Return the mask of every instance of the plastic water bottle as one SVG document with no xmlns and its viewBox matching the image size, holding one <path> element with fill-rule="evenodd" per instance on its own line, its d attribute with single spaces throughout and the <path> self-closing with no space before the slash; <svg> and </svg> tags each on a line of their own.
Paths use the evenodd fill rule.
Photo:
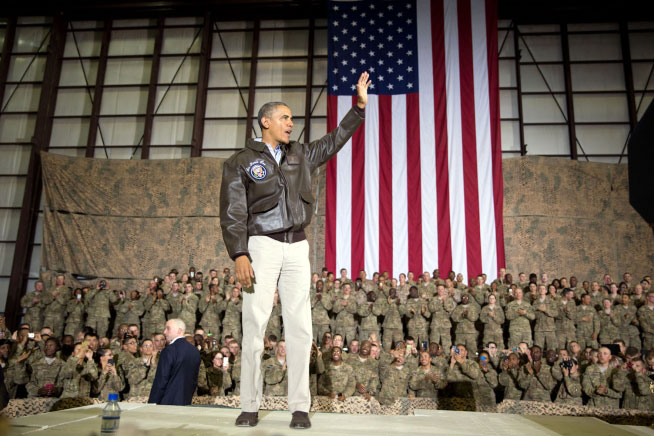
<svg viewBox="0 0 654 436">
<path fill-rule="evenodd" d="M 119 426 L 120 422 L 120 414 L 121 410 L 118 404 L 118 393 L 111 393 L 108 397 L 108 402 L 104 408 L 102 412 L 102 416 L 101 435 L 114 434 L 118 431 Z"/>
</svg>

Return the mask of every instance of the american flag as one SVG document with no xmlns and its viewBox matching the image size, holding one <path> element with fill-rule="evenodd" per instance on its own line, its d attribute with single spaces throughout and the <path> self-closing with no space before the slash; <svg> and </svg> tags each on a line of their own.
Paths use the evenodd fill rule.
<svg viewBox="0 0 654 436">
<path fill-rule="evenodd" d="M 500 139 L 496 0 L 398 0 L 392 1 L 329 1 L 327 127 L 330 132 L 356 101 L 355 84 L 361 72 L 369 71 L 371 81 L 365 124 L 327 165 L 326 210 L 326 266 L 333 272 L 345 267 L 356 277 L 362 269 L 368 273 L 388 271 L 394 278 L 404 271 L 418 273 L 439 268 L 444 277 L 451 269 L 467 278 L 484 272 L 493 280 L 505 262 L 502 219 L 503 192 Z"/>
</svg>

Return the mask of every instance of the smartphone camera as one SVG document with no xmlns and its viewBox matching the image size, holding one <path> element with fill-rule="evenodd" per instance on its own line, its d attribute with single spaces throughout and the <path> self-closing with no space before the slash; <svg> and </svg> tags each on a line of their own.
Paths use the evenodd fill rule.
<svg viewBox="0 0 654 436">
<path fill-rule="evenodd" d="M 29 334 L 28 332 L 28 337 L 29 339 L 33 339 L 35 338 L 35 334 L 31 332 Z"/>
</svg>

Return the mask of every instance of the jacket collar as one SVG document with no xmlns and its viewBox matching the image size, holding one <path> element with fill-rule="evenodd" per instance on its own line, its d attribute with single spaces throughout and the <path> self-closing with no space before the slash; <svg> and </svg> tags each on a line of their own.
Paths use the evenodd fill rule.
<svg viewBox="0 0 654 436">
<path fill-rule="evenodd" d="M 246 148 L 249 148 L 259 152 L 264 152 L 267 148 L 266 143 L 262 141 L 258 141 L 254 139 L 251 138 L 246 141 Z M 289 144 L 281 144 L 282 150 L 284 153 L 288 152 L 289 146 Z"/>
</svg>

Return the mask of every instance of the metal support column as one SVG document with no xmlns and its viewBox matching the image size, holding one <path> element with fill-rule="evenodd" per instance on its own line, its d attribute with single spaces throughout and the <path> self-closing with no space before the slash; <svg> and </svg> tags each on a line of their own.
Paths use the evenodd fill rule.
<svg viewBox="0 0 654 436">
<path fill-rule="evenodd" d="M 568 128 L 570 148 L 570 155 L 571 159 L 576 160 L 578 159 L 577 143 L 574 108 L 571 80 L 571 74 L 569 50 L 569 43 L 567 25 L 565 23 L 560 25 L 561 33 L 561 40 L 563 61 L 565 85 Z"/>
<path fill-rule="evenodd" d="M 164 23 L 164 18 L 158 18 L 157 33 L 155 38 L 154 51 L 152 61 L 151 72 L 148 93 L 144 131 L 142 142 L 142 146 L 141 159 L 149 159 L 149 154 L 152 135 L 157 90 L 157 86 L 159 75 L 160 63 L 163 39 Z"/>
<path fill-rule="evenodd" d="M 210 13 L 206 13 L 204 19 L 204 23 L 201 47 L 198 81 L 196 92 L 196 98 L 191 148 L 191 157 L 197 157 L 201 156 L 203 140 L 207 98 L 207 91 L 209 79 L 210 67 L 210 61 L 212 49 L 213 29 L 213 19 Z"/>
</svg>

